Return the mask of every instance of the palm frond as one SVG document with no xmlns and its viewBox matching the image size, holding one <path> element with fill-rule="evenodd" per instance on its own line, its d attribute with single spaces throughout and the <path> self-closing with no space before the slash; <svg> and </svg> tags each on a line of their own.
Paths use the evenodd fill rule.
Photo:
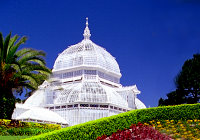
<svg viewBox="0 0 200 140">
<path fill-rule="evenodd" d="M 10 38 L 9 45 L 8 44 L 7 54 L 8 54 L 10 50 L 14 45 L 14 44 L 19 37 L 20 36 L 16 35 L 15 36 Z"/>
<path fill-rule="evenodd" d="M 37 56 L 45 56 L 45 53 L 43 51 L 38 51 L 38 50 L 28 49 L 26 48 L 26 50 L 28 50 L 27 52 L 24 52 L 23 54 L 20 55 L 18 55 L 18 52 L 16 53 L 18 55 L 18 57 L 22 57 L 22 58 L 25 57 L 27 55 L 29 56 L 30 55 L 30 56 L 37 55 Z M 20 59 L 21 59 L 21 58 Z"/>
<path fill-rule="evenodd" d="M 9 61 L 9 58 L 14 57 L 17 50 L 21 44 L 24 44 L 26 42 L 27 38 L 26 37 L 23 37 L 15 45 L 14 44 L 16 41 L 17 40 L 18 36 L 17 36 L 13 39 L 14 42 L 12 42 L 12 46 L 10 46 L 10 49 L 8 54 L 8 57 L 7 58 L 8 58 L 8 60 L 7 61 Z M 13 45 L 14 45 L 14 46 Z"/>
<path fill-rule="evenodd" d="M 21 77 L 24 79 L 24 83 L 30 83 L 34 89 L 37 89 L 37 85 L 38 86 L 37 82 L 34 78 L 29 75 L 22 75 Z"/>
<path fill-rule="evenodd" d="M 41 63 L 44 62 L 45 65 L 45 61 L 41 59 L 44 59 L 41 57 L 45 56 L 45 53 L 42 51 L 31 50 L 31 51 L 26 53 L 18 58 L 19 63 L 23 64 L 24 63 L 27 61 L 31 61 L 31 59 L 35 59 L 42 60 Z"/>
<path fill-rule="evenodd" d="M 3 48 L 1 53 L 3 54 L 1 54 L 2 58 L 2 62 L 5 62 L 7 56 L 7 52 L 8 48 L 11 35 L 11 33 L 9 33 L 9 34 L 5 39 L 4 43 L 3 44 Z"/>
<path fill-rule="evenodd" d="M 39 57 L 35 59 L 33 58 L 30 60 L 29 61 L 30 63 L 34 63 L 38 64 L 42 66 L 45 66 L 46 63 L 44 59 L 43 58 L 39 58 Z"/>
<path fill-rule="evenodd" d="M 15 54 L 17 57 L 18 58 L 29 52 L 30 52 L 34 49 L 28 48 L 24 48 L 22 49 L 17 51 Z"/>
<path fill-rule="evenodd" d="M 45 66 L 45 61 L 42 57 L 34 56 L 28 56 L 24 57 L 24 58 L 19 60 L 18 62 L 23 65 L 25 63 L 29 63 L 38 64 L 44 66 Z"/>
<path fill-rule="evenodd" d="M 3 43 L 4 41 L 2 33 L 0 31 L 0 62 L 1 64 L 2 55 L 3 47 Z"/>
<path fill-rule="evenodd" d="M 44 66 L 37 64 L 29 63 L 25 63 L 27 64 L 23 65 L 22 69 L 24 70 L 22 71 L 44 71 L 48 73 L 49 75 L 51 72 L 50 68 L 49 70 L 46 66 Z"/>
<path fill-rule="evenodd" d="M 12 64 L 12 66 L 11 66 L 16 72 L 20 72 L 21 71 L 20 64 L 19 66 L 16 62 L 16 64 Z"/>
<path fill-rule="evenodd" d="M 14 46 L 15 43 L 19 37 L 18 35 L 14 35 L 14 36 L 10 38 L 9 47 L 12 46 Z"/>
<path fill-rule="evenodd" d="M 48 76 L 46 77 L 49 77 L 51 73 L 52 72 L 50 72 L 46 70 L 34 70 L 37 71 L 39 73 L 46 75 Z"/>
<path fill-rule="evenodd" d="M 26 90 L 29 90 L 34 91 L 35 89 L 36 88 L 31 85 L 33 84 L 27 83 L 23 82 L 25 83 L 21 84 Z"/>
</svg>

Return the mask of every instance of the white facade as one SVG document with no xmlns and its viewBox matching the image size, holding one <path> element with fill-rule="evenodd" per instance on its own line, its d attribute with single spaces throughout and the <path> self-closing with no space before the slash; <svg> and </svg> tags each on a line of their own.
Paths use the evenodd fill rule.
<svg viewBox="0 0 200 140">
<path fill-rule="evenodd" d="M 103 48 L 97 45 L 90 40 L 91 35 L 88 26 L 88 19 L 86 22 L 86 27 L 83 34 L 84 38 L 80 43 L 70 46 L 59 55 L 56 60 L 52 72 L 53 72 L 51 76 L 48 81 L 45 81 L 33 95 L 27 99 L 25 103 L 20 107 L 16 107 L 16 108 L 13 114 L 13 119 L 20 119 L 20 115 L 31 109 L 23 109 L 26 107 L 34 108 L 36 107 L 45 108 L 54 112 L 58 114 L 68 122 L 70 126 L 92 120 L 117 114 L 128 111 L 134 109 L 147 108 L 137 97 L 140 92 L 135 85 L 127 87 L 123 87 L 120 83 L 121 73 L 117 62 L 113 56 Z"/>
</svg>

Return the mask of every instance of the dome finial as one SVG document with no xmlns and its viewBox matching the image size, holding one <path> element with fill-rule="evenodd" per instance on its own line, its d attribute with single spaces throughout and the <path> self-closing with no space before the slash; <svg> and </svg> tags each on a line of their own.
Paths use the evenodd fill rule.
<svg viewBox="0 0 200 140">
<path fill-rule="evenodd" d="M 88 17 L 86 17 L 86 27 L 88 27 Z"/>
<path fill-rule="evenodd" d="M 89 23 L 88 25 L 88 17 L 86 17 L 86 25 L 83 36 L 84 36 L 84 39 L 90 39 L 91 33 L 90 35 L 90 31 L 88 27 Z"/>
</svg>

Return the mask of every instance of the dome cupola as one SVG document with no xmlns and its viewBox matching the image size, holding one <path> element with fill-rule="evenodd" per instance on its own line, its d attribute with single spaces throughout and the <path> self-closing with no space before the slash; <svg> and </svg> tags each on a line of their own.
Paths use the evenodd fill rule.
<svg viewBox="0 0 200 140">
<path fill-rule="evenodd" d="M 88 70 L 87 72 L 95 74 L 102 78 L 112 82 L 119 83 L 119 79 L 121 78 L 121 75 L 118 63 L 117 62 L 113 56 L 102 47 L 92 42 L 90 39 L 91 34 L 88 25 L 88 18 L 86 18 L 86 26 L 83 34 L 84 38 L 82 41 L 77 44 L 73 45 L 70 46 L 66 49 L 60 54 L 59 55 L 56 60 L 53 67 L 53 73 L 55 73 L 55 75 L 59 73 L 71 72 L 81 70 L 83 70 L 82 72 L 78 71 L 82 74 L 84 73 L 84 70 Z M 61 75 L 59 76 L 63 78 Z M 73 75 L 72 73 L 71 76 Z"/>
</svg>

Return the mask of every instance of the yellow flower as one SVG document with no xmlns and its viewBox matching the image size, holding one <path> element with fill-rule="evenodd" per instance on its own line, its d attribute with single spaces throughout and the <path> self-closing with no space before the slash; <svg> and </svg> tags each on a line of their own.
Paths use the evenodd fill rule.
<svg viewBox="0 0 200 140">
<path fill-rule="evenodd" d="M 162 125 L 158 124 L 160 125 L 157 125 L 158 128 L 162 127 Z"/>
<path fill-rule="evenodd" d="M 171 131 L 167 129 L 166 131 L 168 132 Z"/>
<path fill-rule="evenodd" d="M 187 123 L 192 123 L 194 121 L 192 120 L 187 120 Z"/>
<path fill-rule="evenodd" d="M 187 131 L 186 131 L 182 134 L 187 134 Z"/>
<path fill-rule="evenodd" d="M 186 131 L 185 127 L 184 129 L 183 127 L 182 131 Z"/>
<path fill-rule="evenodd" d="M 179 136 L 180 134 L 176 132 L 175 135 Z"/>
<path fill-rule="evenodd" d="M 169 124 L 170 123 L 169 120 L 165 120 L 166 124 Z"/>
<path fill-rule="evenodd" d="M 144 125 L 148 126 L 149 124 L 148 123 L 144 123 Z"/>
<path fill-rule="evenodd" d="M 159 120 L 157 123 L 158 124 L 160 124 Z"/>
</svg>

